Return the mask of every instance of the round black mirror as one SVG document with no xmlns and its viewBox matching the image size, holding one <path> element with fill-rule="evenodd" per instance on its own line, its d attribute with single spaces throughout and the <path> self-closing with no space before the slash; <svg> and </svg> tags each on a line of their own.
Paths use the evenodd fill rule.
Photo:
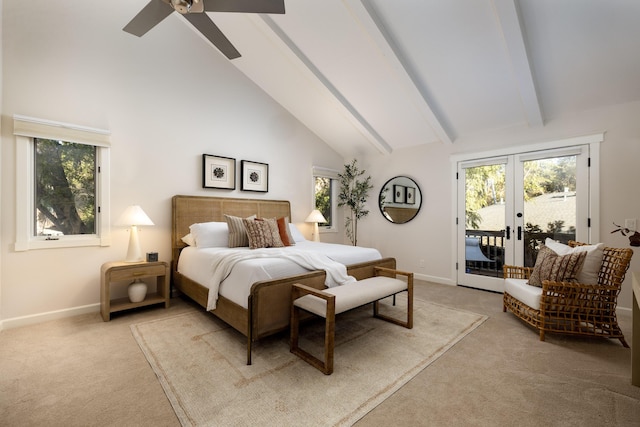
<svg viewBox="0 0 640 427">
<path fill-rule="evenodd" d="M 418 213 L 421 207 L 422 199 L 420 188 L 414 180 L 405 176 L 397 176 L 387 181 L 383 186 L 380 192 L 379 199 L 379 206 L 382 214 L 389 222 L 400 224 L 408 222 L 414 218 Z"/>
</svg>

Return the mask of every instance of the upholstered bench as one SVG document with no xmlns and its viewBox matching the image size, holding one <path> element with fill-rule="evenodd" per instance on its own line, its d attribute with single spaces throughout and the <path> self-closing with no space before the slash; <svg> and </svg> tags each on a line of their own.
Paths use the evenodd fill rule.
<svg viewBox="0 0 640 427">
<path fill-rule="evenodd" d="M 380 267 L 375 267 L 374 272 L 375 276 L 343 285 L 321 290 L 298 284 L 292 285 L 290 337 L 290 351 L 298 356 L 327 375 L 333 372 L 335 336 L 335 315 L 373 302 L 373 313 L 374 317 L 411 329 L 413 325 L 413 273 L 406 272 Z M 319 359 L 299 347 L 299 332 L 300 310 L 325 318 L 325 329 L 324 360 Z M 380 313 L 378 301 L 405 291 L 408 293 L 407 302 L 407 316 L 406 321 L 397 319 Z M 407 276 L 407 281 L 396 278 L 396 275 Z"/>
</svg>

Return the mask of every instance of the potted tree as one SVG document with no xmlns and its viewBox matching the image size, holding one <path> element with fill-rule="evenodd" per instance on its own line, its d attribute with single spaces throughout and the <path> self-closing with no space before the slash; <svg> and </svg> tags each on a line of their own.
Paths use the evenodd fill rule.
<svg viewBox="0 0 640 427">
<path fill-rule="evenodd" d="M 344 172 L 338 175 L 340 179 L 339 207 L 343 206 L 347 206 L 349 210 L 348 214 L 345 219 L 345 229 L 347 236 L 353 245 L 357 246 L 357 230 L 358 220 L 368 215 L 369 211 L 365 209 L 369 190 L 373 188 L 370 182 L 372 177 L 362 178 L 366 171 L 358 168 L 356 159 L 353 159 L 351 163 L 344 165 Z"/>
</svg>

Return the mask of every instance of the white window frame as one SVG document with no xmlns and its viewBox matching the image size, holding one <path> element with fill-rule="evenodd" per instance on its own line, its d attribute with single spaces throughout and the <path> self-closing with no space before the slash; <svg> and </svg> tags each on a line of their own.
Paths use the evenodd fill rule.
<svg viewBox="0 0 640 427">
<path fill-rule="evenodd" d="M 15 251 L 26 251 L 34 249 L 66 248 L 92 246 L 110 246 L 109 189 L 109 165 L 110 135 L 109 131 L 17 115 L 14 115 L 13 120 L 16 145 L 16 232 Z M 96 147 L 96 234 L 60 236 L 55 241 L 44 236 L 36 236 L 34 232 L 34 202 L 35 198 L 34 153 L 34 138 L 50 139 L 89 145 Z"/>
<path fill-rule="evenodd" d="M 338 232 L 337 222 L 338 200 L 339 172 L 336 170 L 319 166 L 312 166 L 312 209 L 315 209 L 315 178 L 318 177 L 329 178 L 333 181 L 331 197 L 332 202 L 331 207 L 331 217 L 333 218 L 332 225 L 329 226 L 318 224 L 319 229 L 319 233 Z"/>
</svg>

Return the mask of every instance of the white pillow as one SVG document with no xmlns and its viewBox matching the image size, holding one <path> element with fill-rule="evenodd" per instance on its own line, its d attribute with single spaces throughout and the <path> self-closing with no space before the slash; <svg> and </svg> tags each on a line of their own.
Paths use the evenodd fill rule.
<svg viewBox="0 0 640 427">
<path fill-rule="evenodd" d="M 190 227 L 191 234 L 195 240 L 195 244 L 198 248 L 217 247 L 228 247 L 228 227 L 226 222 L 209 222 L 205 223 L 200 223 L 192 224 Z"/>
<path fill-rule="evenodd" d="M 182 241 L 189 246 L 196 246 L 196 243 L 194 238 L 192 234 L 190 233 L 181 238 Z"/>
<path fill-rule="evenodd" d="M 301 242 L 306 240 L 295 224 L 291 223 L 289 223 L 289 228 L 292 236 L 295 242 Z"/>
<path fill-rule="evenodd" d="M 559 255 L 564 255 L 572 253 L 586 251 L 587 253 L 583 266 L 577 277 L 578 282 L 584 284 L 598 284 L 598 274 L 601 267 L 603 256 L 604 243 L 600 243 L 593 245 L 578 246 L 574 248 L 551 239 L 547 238 L 544 245 L 551 249 Z"/>
</svg>

